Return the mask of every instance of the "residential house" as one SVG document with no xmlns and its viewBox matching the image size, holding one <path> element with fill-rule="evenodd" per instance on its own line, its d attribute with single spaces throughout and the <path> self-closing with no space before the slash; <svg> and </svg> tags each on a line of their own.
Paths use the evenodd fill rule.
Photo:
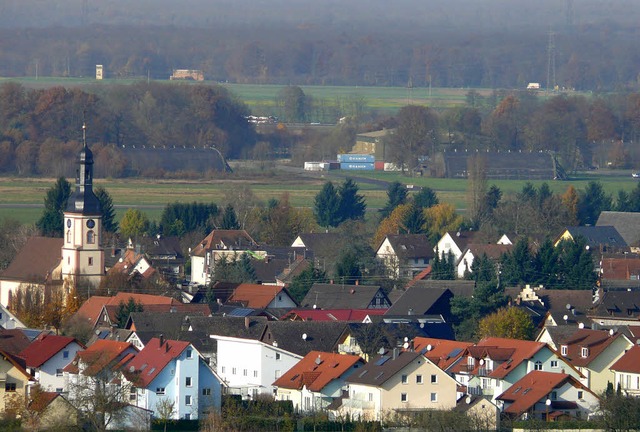
<svg viewBox="0 0 640 432">
<path fill-rule="evenodd" d="M 640 313 L 640 291 L 620 291 L 608 290 L 610 291 L 599 292 L 600 299 L 588 313 L 589 318 L 595 323 L 601 326 L 639 325 Z"/>
<path fill-rule="evenodd" d="M 611 370 L 614 375 L 614 379 L 613 386 L 615 390 L 619 388 L 627 395 L 638 397 L 640 396 L 640 346 L 636 345 L 631 348 L 616 362 L 611 366 Z"/>
<path fill-rule="evenodd" d="M 37 396 L 31 394 L 31 400 L 28 405 L 28 410 L 37 414 L 30 419 L 31 422 L 36 422 L 29 425 L 36 430 L 75 430 L 80 427 L 80 413 L 64 396 L 56 392 L 44 392 L 40 391 Z"/>
<path fill-rule="evenodd" d="M 456 263 L 466 249 L 468 244 L 473 243 L 475 238 L 477 237 L 477 232 L 473 231 L 458 231 L 456 232 L 447 232 L 443 235 L 434 248 L 434 252 L 438 252 L 442 257 L 446 257 L 450 252 L 455 259 Z"/>
<path fill-rule="evenodd" d="M 600 286 L 605 289 L 626 288 L 636 288 L 640 287 L 640 258 L 636 255 L 631 255 L 626 254 L 616 256 L 602 257 L 602 261 L 600 267 Z"/>
<path fill-rule="evenodd" d="M 204 360 L 200 354 L 189 342 L 164 339 L 164 337 L 151 339 L 145 346 L 127 365 L 125 369 L 125 376 L 135 387 L 135 402 L 132 390 L 131 403 L 138 407 L 153 411 L 155 417 L 159 417 L 163 401 L 175 402 L 174 411 L 171 419 L 195 420 L 204 418 L 211 411 L 220 411 L 223 382 Z"/>
<path fill-rule="evenodd" d="M 26 365 L 23 359 L 17 356 L 8 353 L 0 349 L 0 380 L 4 385 L 0 384 L 0 413 L 5 413 L 7 404 L 15 397 L 18 401 L 26 401 L 28 394 L 30 385 L 33 384 L 31 375 L 26 369 Z"/>
<path fill-rule="evenodd" d="M 0 303 L 0 329 L 5 329 L 9 330 L 19 328 L 26 328 L 26 325 L 22 323 L 19 319 L 4 306 Z"/>
<path fill-rule="evenodd" d="M 623 238 L 614 226 L 574 226 L 570 227 L 566 227 L 564 231 L 555 239 L 554 244 L 556 247 L 564 240 L 574 241 L 578 236 L 584 238 L 588 247 L 593 250 L 602 252 L 623 251 L 628 251 L 629 247 Z"/>
<path fill-rule="evenodd" d="M 300 306 L 316 309 L 387 309 L 392 305 L 384 291 L 379 286 L 334 284 L 315 283 L 302 301 Z"/>
<path fill-rule="evenodd" d="M 433 247 L 428 240 L 426 234 L 400 234 L 396 235 L 387 235 L 378 247 L 376 251 L 376 258 L 382 262 L 386 268 L 388 273 L 391 278 L 407 278 L 411 279 L 427 267 L 434 256 Z"/>
<path fill-rule="evenodd" d="M 335 352 L 340 338 L 348 324 L 344 322 L 335 322 L 327 321 L 323 322 L 305 321 L 269 321 L 260 340 L 264 343 L 271 345 L 275 344 L 279 348 L 303 357 L 312 351 Z"/>
<path fill-rule="evenodd" d="M 408 289 L 404 293 L 387 311 L 384 315 L 395 316 L 403 315 L 408 316 L 418 315 L 442 315 L 447 320 L 451 318 L 450 305 L 450 300 L 455 295 L 447 288 L 434 288 L 426 287 L 422 283 L 417 283 Z"/>
<path fill-rule="evenodd" d="M 613 226 L 631 249 L 633 253 L 640 253 L 640 213 L 636 212 L 628 212 L 602 211 L 596 223 L 596 226 Z"/>
<path fill-rule="evenodd" d="M 184 268 L 186 260 L 183 254 L 179 237 L 175 236 L 164 237 L 159 234 L 156 237 L 143 239 L 142 247 L 151 264 L 160 274 L 164 280 L 175 282 L 181 280 L 184 276 Z"/>
<path fill-rule="evenodd" d="M 273 383 L 298 362 L 303 356 L 285 350 L 279 347 L 279 343 L 275 341 L 269 344 L 259 340 L 236 337 L 221 336 L 213 334 L 209 336 L 217 341 L 217 353 L 216 372 L 228 387 L 228 393 L 240 395 L 244 398 L 255 398 L 260 394 L 273 395 L 276 389 Z"/>
<path fill-rule="evenodd" d="M 64 379 L 63 370 L 68 364 L 72 362 L 78 352 L 86 348 L 74 338 L 43 333 L 21 352 L 19 356 L 25 359 L 27 369 L 31 375 L 40 385 L 44 391 L 54 391 L 60 393 L 68 391 L 67 384 Z"/>
<path fill-rule="evenodd" d="M 557 351 L 574 366 L 578 369 L 584 377 L 581 382 L 598 394 L 605 391 L 608 383 L 614 383 L 614 375 L 610 368 L 617 360 L 621 358 L 624 354 L 633 344 L 626 336 L 619 332 L 565 326 L 560 327 L 548 327 L 543 330 L 536 340 L 547 344 Z"/>
<path fill-rule="evenodd" d="M 494 399 L 531 371 L 536 370 L 547 371 L 557 373 L 563 372 L 571 375 L 578 379 L 584 378 L 577 369 L 545 343 L 511 339 L 490 337 L 483 339 L 473 346 L 467 348 L 461 359 L 449 369 L 449 373 L 454 373 L 456 380 L 467 387 L 467 392 L 474 395 L 481 395 L 490 396 Z"/>
<path fill-rule="evenodd" d="M 460 257 L 456 262 L 455 266 L 456 270 L 456 274 L 458 278 L 463 278 L 466 274 L 471 272 L 474 260 L 483 256 L 487 256 L 492 262 L 498 262 L 504 254 L 508 253 L 513 249 L 513 245 L 505 244 L 468 244 L 466 248 Z"/>
<path fill-rule="evenodd" d="M 465 353 L 466 349 L 474 344 L 469 342 L 441 339 L 426 337 L 415 337 L 412 342 L 415 351 L 420 351 L 435 364 L 442 369 L 446 371 L 451 366 L 457 362 Z"/>
<path fill-rule="evenodd" d="M 497 397 L 498 403 L 502 405 L 503 414 L 514 419 L 554 421 L 576 419 L 586 419 L 598 410 L 600 402 L 597 395 L 573 376 L 565 373 L 557 373 L 537 370 L 530 372 Z"/>
<path fill-rule="evenodd" d="M 214 230 L 190 250 L 191 260 L 191 282 L 196 284 L 207 285 L 212 281 L 212 277 L 216 261 L 223 258 L 233 261 L 246 252 L 252 252 L 256 255 L 263 256 L 265 252 L 258 250 L 258 245 L 245 230 Z"/>
<path fill-rule="evenodd" d="M 61 253 L 63 242 L 63 238 L 35 237 L 30 237 L 9 265 L 0 275 L 0 304 L 7 307 L 11 296 L 18 290 L 27 286 L 44 290 L 44 286 L 62 286 L 62 276 Z"/>
<path fill-rule="evenodd" d="M 311 351 L 303 358 L 272 384 L 277 387 L 276 400 L 291 400 L 296 411 L 309 412 L 323 411 L 337 399 L 343 396 L 343 390 L 346 386 L 345 379 L 358 370 L 365 364 L 361 357 L 353 355 L 345 355 L 316 351 Z"/>
<path fill-rule="evenodd" d="M 416 411 L 428 409 L 448 410 L 456 406 L 456 390 L 458 383 L 450 376 L 432 362 L 420 352 L 410 351 L 403 351 L 397 349 L 385 350 L 355 373 L 346 379 L 349 386 L 349 395 L 336 410 L 341 415 L 349 414 L 354 419 L 380 420 L 391 414 L 410 414 Z"/>
<path fill-rule="evenodd" d="M 10 354 L 17 355 L 27 347 L 32 341 L 28 338 L 23 329 L 13 329 L 9 330 L 0 328 L 0 349 L 5 352 Z"/>
<path fill-rule="evenodd" d="M 304 321 L 341 321 L 362 322 L 369 316 L 383 315 L 386 311 L 386 309 L 308 309 L 293 309 L 283 316 L 281 320 Z"/>
<path fill-rule="evenodd" d="M 471 424 L 471 430 L 486 431 L 495 431 L 500 429 L 500 409 L 490 397 L 478 395 L 467 395 L 464 397 L 459 398 L 454 411 L 463 413 L 468 417 Z"/>
<path fill-rule="evenodd" d="M 153 267 L 151 262 L 145 254 L 141 253 L 135 249 L 127 248 L 118 261 L 111 267 L 107 273 L 108 275 L 118 273 L 125 275 L 131 279 L 136 278 L 143 280 L 150 280 L 161 277 L 160 276 L 156 269 Z"/>
<path fill-rule="evenodd" d="M 296 302 L 292 298 L 287 289 L 282 286 L 276 285 L 263 285 L 246 283 L 242 283 L 236 287 L 226 303 L 231 304 L 236 304 L 246 308 L 254 308 L 258 309 L 275 308 L 291 309 L 297 306 Z"/>
</svg>

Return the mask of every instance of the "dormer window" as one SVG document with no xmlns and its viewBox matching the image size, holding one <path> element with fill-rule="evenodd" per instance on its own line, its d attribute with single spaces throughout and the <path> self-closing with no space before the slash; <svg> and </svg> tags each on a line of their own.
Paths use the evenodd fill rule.
<svg viewBox="0 0 640 432">
<path fill-rule="evenodd" d="M 581 355 L 584 359 L 585 358 L 589 356 L 589 349 L 586 347 L 582 347 L 581 351 Z"/>
<path fill-rule="evenodd" d="M 566 345 L 562 345 L 561 348 L 561 355 L 563 356 L 567 356 L 568 352 L 568 346 Z"/>
</svg>

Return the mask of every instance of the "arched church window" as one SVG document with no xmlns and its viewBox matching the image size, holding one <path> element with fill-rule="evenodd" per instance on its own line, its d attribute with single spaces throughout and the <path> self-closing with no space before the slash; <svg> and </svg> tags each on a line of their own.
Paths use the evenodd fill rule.
<svg viewBox="0 0 640 432">
<path fill-rule="evenodd" d="M 94 231 L 91 230 L 87 232 L 87 243 L 90 244 L 94 244 L 95 242 L 95 235 Z"/>
<path fill-rule="evenodd" d="M 69 229 L 66 234 L 66 242 L 69 243 L 71 242 L 71 232 Z"/>
</svg>

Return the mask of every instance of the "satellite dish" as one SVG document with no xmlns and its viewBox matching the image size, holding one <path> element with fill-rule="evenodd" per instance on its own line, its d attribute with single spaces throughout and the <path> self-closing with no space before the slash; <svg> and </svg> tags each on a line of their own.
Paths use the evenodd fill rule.
<svg viewBox="0 0 640 432">
<path fill-rule="evenodd" d="M 431 351 L 433 348 L 431 344 L 428 344 L 426 348 L 428 350 L 426 351 Z"/>
<path fill-rule="evenodd" d="M 566 309 L 569 310 L 571 310 L 571 304 L 569 303 L 566 304 Z"/>
<path fill-rule="evenodd" d="M 566 321 L 568 320 L 568 315 L 565 314 L 563 317 L 563 320 Z"/>
<path fill-rule="evenodd" d="M 404 342 L 408 342 L 409 338 L 408 340 L 408 337 L 404 337 Z"/>
<path fill-rule="evenodd" d="M 466 404 L 470 404 L 472 399 L 471 398 L 470 394 L 465 400 Z"/>
<path fill-rule="evenodd" d="M 308 336 L 306 335 L 308 334 L 304 333 L 303 332 L 302 339 L 306 341 Z"/>
<path fill-rule="evenodd" d="M 317 307 L 317 306 L 315 303 L 312 308 L 315 310 Z"/>
<path fill-rule="evenodd" d="M 480 365 L 484 365 L 485 361 L 484 363 L 484 359 L 480 359 L 479 362 Z"/>
<path fill-rule="evenodd" d="M 615 333 L 613 329 L 610 329 L 609 331 L 609 335 L 611 336 L 615 335 L 613 334 Z"/>
<path fill-rule="evenodd" d="M 423 329 L 425 325 L 422 321 L 420 324 L 420 328 Z"/>
<path fill-rule="evenodd" d="M 382 347 L 381 347 L 378 352 L 381 356 L 382 355 L 385 353 L 385 349 Z"/>
<path fill-rule="evenodd" d="M 275 347 L 278 347 L 278 345 L 277 341 L 273 341 L 272 345 Z"/>
<path fill-rule="evenodd" d="M 134 366 L 130 366 L 129 370 L 132 374 L 135 370 L 135 367 Z"/>
<path fill-rule="evenodd" d="M 579 323 L 578 327 L 580 328 L 578 329 L 584 329 L 584 323 L 580 322 L 582 323 Z"/>
<path fill-rule="evenodd" d="M 406 342 L 403 344 L 403 348 L 405 349 L 408 349 L 409 345 L 408 342 Z"/>
</svg>

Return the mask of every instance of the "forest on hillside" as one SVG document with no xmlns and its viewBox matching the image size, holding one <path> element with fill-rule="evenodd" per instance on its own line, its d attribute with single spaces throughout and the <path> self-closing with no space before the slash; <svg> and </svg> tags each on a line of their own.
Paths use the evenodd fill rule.
<svg viewBox="0 0 640 432">
<path fill-rule="evenodd" d="M 0 76 L 94 76 L 96 64 L 104 65 L 106 78 L 150 77 L 156 79 L 168 79 L 174 69 L 201 69 L 208 80 L 248 83 L 449 87 L 522 88 L 532 81 L 544 86 L 591 91 L 637 89 L 640 60 L 639 34 L 640 6 L 634 1 L 567 0 L 563 2 L 548 0 L 535 2 L 492 0 L 478 1 L 464 0 L 423 2 L 405 1 L 391 3 L 374 0 L 369 2 L 308 1 L 234 2 L 228 0 L 171 2 L 162 0 L 127 2 L 112 0 L 102 2 L 67 0 L 49 1 L 28 0 L 0 5 Z"/>
</svg>

